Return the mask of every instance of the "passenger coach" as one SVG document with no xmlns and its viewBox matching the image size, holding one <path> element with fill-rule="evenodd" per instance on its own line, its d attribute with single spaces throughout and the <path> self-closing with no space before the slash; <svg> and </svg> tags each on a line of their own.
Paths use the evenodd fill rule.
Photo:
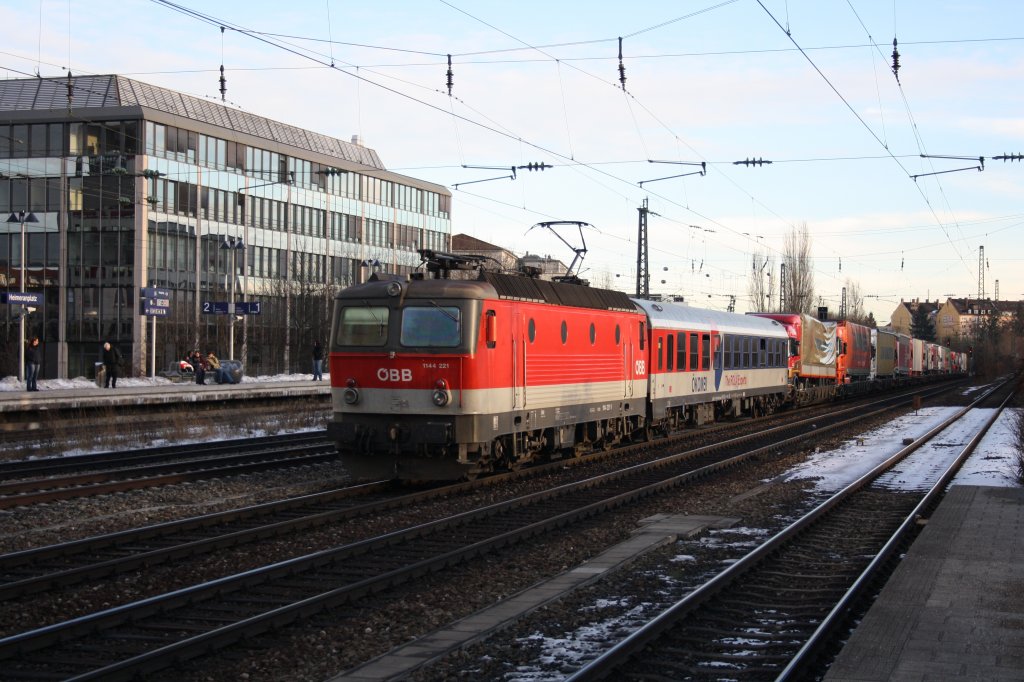
<svg viewBox="0 0 1024 682">
<path fill-rule="evenodd" d="M 633 302 L 646 312 L 651 327 L 650 378 L 649 396 L 653 424 L 662 424 L 670 431 L 687 425 L 701 425 L 722 417 L 769 414 L 783 402 L 787 388 L 788 336 L 785 328 L 776 320 L 638 299 Z"/>
</svg>

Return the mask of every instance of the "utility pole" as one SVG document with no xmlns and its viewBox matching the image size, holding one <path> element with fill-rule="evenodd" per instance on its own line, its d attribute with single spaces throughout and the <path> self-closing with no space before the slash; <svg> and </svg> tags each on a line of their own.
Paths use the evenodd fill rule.
<svg viewBox="0 0 1024 682">
<path fill-rule="evenodd" d="M 779 285 L 780 289 L 779 298 L 779 312 L 786 312 L 786 290 L 787 286 L 786 275 L 786 263 L 780 263 L 780 278 Z"/>
<path fill-rule="evenodd" d="M 646 197 L 643 201 L 643 206 L 638 208 L 638 223 L 636 297 L 645 299 L 649 298 L 649 255 L 647 230 L 648 224 L 648 201 Z"/>
<path fill-rule="evenodd" d="M 978 298 L 979 302 L 985 299 L 985 284 L 984 267 L 985 263 L 984 254 L 984 247 L 982 244 L 979 248 L 979 262 L 978 285 Z"/>
</svg>

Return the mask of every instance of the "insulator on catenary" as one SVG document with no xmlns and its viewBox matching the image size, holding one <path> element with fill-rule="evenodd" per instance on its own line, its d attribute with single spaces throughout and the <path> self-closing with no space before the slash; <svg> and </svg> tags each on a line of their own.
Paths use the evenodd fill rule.
<svg viewBox="0 0 1024 682">
<path fill-rule="evenodd" d="M 900 56 L 897 49 L 897 40 L 894 36 L 893 44 L 892 63 L 892 70 L 897 81 L 899 84 L 899 77 L 898 72 L 900 68 L 899 57 Z"/>
<path fill-rule="evenodd" d="M 447 87 L 449 98 L 452 94 L 453 84 L 453 76 L 451 55 L 449 54 L 447 57 L 448 68 L 447 73 Z"/>
<path fill-rule="evenodd" d="M 618 38 L 619 49 L 618 53 L 619 63 L 618 69 L 619 71 L 619 78 L 621 86 L 623 91 L 625 91 L 626 76 L 625 75 L 625 69 L 622 56 L 622 37 Z"/>
</svg>

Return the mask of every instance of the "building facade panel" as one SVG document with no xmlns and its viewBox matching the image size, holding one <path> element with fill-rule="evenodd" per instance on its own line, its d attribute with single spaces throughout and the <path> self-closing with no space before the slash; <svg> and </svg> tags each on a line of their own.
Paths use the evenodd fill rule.
<svg viewBox="0 0 1024 682">
<path fill-rule="evenodd" d="M 24 269 L 26 290 L 44 292 L 44 305 L 30 317 L 28 336 L 40 335 L 44 349 L 43 377 L 90 376 L 103 340 L 118 344 L 138 374 L 151 366 L 150 324 L 140 314 L 140 288 L 163 287 L 170 291 L 170 315 L 158 319 L 157 369 L 195 348 L 243 358 L 250 372 L 306 371 L 307 348 L 328 332 L 329 300 L 335 290 L 366 278 L 370 261 L 389 271 L 406 273 L 419 264 L 416 248 L 444 249 L 450 240 L 450 194 L 444 187 L 385 171 L 372 150 L 122 77 L 102 76 L 73 79 L 71 90 L 61 78 L 0 81 L 0 211 L 12 221 L 0 223 L 0 290 L 19 290 Z M 232 324 L 228 315 L 206 315 L 210 303 L 230 299 L 263 301 L 263 313 Z M 7 347 L 17 358 L 16 309 L 0 311 Z M 16 373 L 8 351 L 0 355 L 3 373 Z M 21 265 L 21 234 L 25 234 L 26 263 Z M 39 222 L 19 222 L 22 211 Z M 324 150 L 339 152 L 333 159 Z"/>
</svg>

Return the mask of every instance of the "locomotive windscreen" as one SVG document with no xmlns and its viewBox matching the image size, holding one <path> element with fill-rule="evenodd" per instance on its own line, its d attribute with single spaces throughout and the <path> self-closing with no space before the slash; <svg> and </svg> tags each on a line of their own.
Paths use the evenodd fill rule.
<svg viewBox="0 0 1024 682">
<path fill-rule="evenodd" d="M 341 314 L 337 329 L 336 343 L 341 346 L 384 346 L 387 341 L 388 331 L 389 309 L 384 306 L 361 305 L 341 308 Z"/>
</svg>

